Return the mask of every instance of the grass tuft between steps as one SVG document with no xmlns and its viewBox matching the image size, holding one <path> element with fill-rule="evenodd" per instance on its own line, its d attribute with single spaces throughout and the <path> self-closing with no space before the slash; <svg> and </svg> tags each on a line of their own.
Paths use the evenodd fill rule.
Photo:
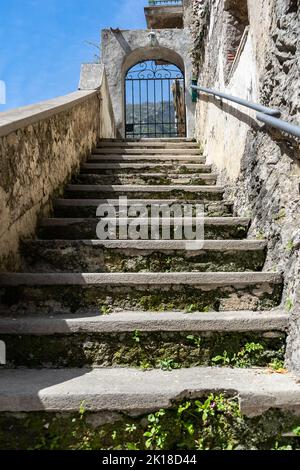
<svg viewBox="0 0 300 470">
<path fill-rule="evenodd" d="M 289 413 L 274 409 L 254 418 L 247 418 L 241 414 L 237 397 L 220 394 L 209 394 L 193 400 L 185 400 L 175 404 L 169 409 L 160 409 L 149 414 L 133 418 L 123 413 L 109 412 L 89 413 L 83 401 L 77 413 L 51 413 L 43 412 L 16 414 L 7 413 L 0 415 L 0 447 L 4 450 L 143 450 L 261 450 L 281 450 L 300 449 L 300 419 Z"/>
</svg>

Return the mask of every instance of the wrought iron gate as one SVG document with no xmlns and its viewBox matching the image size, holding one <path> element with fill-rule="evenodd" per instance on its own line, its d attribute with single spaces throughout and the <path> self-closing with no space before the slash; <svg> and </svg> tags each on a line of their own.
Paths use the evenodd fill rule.
<svg viewBox="0 0 300 470">
<path fill-rule="evenodd" d="M 125 80 L 125 124 L 126 138 L 131 138 L 135 139 L 142 138 L 185 137 L 186 133 L 185 87 L 185 80 L 183 72 L 175 65 L 162 61 L 156 61 L 152 60 L 139 63 L 132 67 L 127 73 Z"/>
</svg>

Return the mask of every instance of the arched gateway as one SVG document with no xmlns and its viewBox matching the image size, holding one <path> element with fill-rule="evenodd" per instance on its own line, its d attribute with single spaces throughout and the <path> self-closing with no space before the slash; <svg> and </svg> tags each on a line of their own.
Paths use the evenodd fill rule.
<svg viewBox="0 0 300 470">
<path fill-rule="evenodd" d="M 175 137 L 180 136 L 194 138 L 194 123 L 195 103 L 193 103 L 189 87 L 193 77 L 193 69 L 190 51 L 192 46 L 190 36 L 186 29 L 172 29 L 167 31 L 163 30 L 104 30 L 102 34 L 102 58 L 106 73 L 111 97 L 118 135 L 123 138 L 158 137 Z M 147 102 L 149 106 L 149 120 L 147 110 Z M 171 110 L 171 118 L 168 114 Z"/>
<path fill-rule="evenodd" d="M 164 60 L 153 59 L 140 62 L 132 66 L 126 73 L 124 84 L 125 134 L 126 138 L 145 138 L 186 137 L 186 131 L 185 79 L 183 70 L 176 65 Z"/>
</svg>

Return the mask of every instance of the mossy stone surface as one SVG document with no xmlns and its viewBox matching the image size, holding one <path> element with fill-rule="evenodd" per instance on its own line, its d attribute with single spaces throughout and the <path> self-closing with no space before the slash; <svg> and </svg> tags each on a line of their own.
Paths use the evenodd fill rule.
<svg viewBox="0 0 300 470">
<path fill-rule="evenodd" d="M 286 334 L 272 330 L 272 334 L 245 332 L 241 333 L 233 332 L 225 333 L 207 332 L 198 334 L 190 331 L 183 332 L 130 332 L 105 334 L 97 333 L 84 333 L 37 336 L 0 335 L 0 340 L 6 341 L 7 349 L 7 367 L 73 367 L 96 366 L 106 367 L 117 366 L 123 366 L 149 368 L 171 368 L 222 365 L 243 367 L 260 366 L 267 366 L 275 360 L 284 361 L 284 355 Z M 253 351 L 247 352 L 248 344 L 260 345 L 258 349 L 253 347 Z M 216 362 L 212 359 L 219 355 L 225 358 Z M 231 362 L 227 362 L 227 356 Z"/>
<path fill-rule="evenodd" d="M 184 401 L 172 405 L 170 409 L 154 411 L 148 415 L 134 417 L 113 412 L 91 413 L 85 410 L 83 402 L 77 413 L 52 413 L 42 412 L 13 414 L 9 413 L 0 413 L 0 449 L 5 450 L 273 450 L 300 449 L 300 444 L 296 429 L 300 422 L 299 418 L 289 412 L 274 409 L 254 418 L 248 418 L 242 415 L 236 397 L 210 394 L 197 400 Z M 286 437 L 285 434 L 292 432 L 294 436 Z"/>
</svg>

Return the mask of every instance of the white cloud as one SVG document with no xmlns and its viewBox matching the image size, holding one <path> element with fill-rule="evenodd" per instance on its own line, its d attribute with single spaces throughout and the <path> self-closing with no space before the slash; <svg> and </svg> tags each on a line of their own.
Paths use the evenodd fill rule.
<svg viewBox="0 0 300 470">
<path fill-rule="evenodd" d="M 6 85 L 4 81 L 0 80 L 0 105 L 6 104 Z"/>
</svg>

